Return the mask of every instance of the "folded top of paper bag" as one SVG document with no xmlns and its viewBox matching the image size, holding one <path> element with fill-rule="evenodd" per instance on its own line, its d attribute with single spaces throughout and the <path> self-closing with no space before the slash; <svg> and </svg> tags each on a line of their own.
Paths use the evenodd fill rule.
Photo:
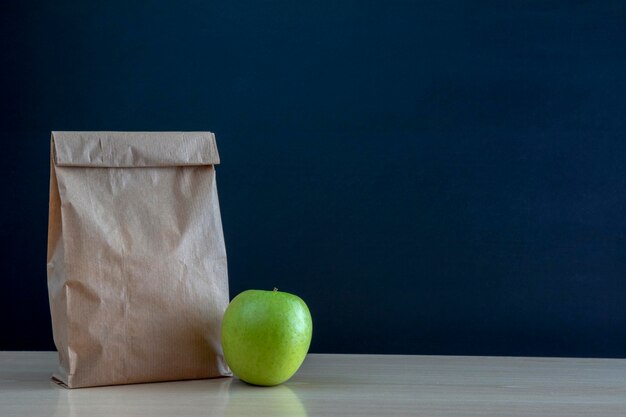
<svg viewBox="0 0 626 417">
<path fill-rule="evenodd" d="M 52 132 L 54 159 L 56 166 L 125 167 L 188 166 L 193 165 L 213 165 L 220 164 L 214 134 L 210 132 L 58 132 Z"/>
</svg>

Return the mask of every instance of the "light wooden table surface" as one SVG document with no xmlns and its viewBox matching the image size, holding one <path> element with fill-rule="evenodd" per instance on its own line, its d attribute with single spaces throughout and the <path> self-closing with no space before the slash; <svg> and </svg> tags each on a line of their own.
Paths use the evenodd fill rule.
<svg viewBox="0 0 626 417">
<path fill-rule="evenodd" d="M 50 382 L 50 375 L 56 366 L 56 352 L 0 352 L 0 417 L 23 416 L 205 416 L 334 416 L 499 416 L 591 416 L 595 417 L 626 416 L 626 360 L 606 359 L 570 359 L 481 357 L 343 355 L 310 354 L 296 375 L 284 385 L 268 388 L 254 387 L 231 378 L 67 390 Z"/>
</svg>

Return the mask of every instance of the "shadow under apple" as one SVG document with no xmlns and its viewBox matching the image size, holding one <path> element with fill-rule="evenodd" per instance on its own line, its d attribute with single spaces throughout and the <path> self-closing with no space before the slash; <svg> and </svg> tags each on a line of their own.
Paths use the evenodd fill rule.
<svg viewBox="0 0 626 417">
<path fill-rule="evenodd" d="M 243 415 L 254 415 L 260 417 L 264 416 L 281 417 L 304 417 L 308 416 L 306 409 L 299 397 L 289 386 L 284 384 L 270 387 L 263 387 L 250 385 L 238 379 L 234 378 L 230 382 L 227 389 L 228 397 L 224 410 L 224 416 L 231 417 L 239 417 Z"/>
</svg>

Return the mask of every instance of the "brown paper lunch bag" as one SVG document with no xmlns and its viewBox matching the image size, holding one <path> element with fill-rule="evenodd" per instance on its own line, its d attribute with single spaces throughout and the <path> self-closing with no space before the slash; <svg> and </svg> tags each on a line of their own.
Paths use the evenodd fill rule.
<svg viewBox="0 0 626 417">
<path fill-rule="evenodd" d="M 54 341 L 58 350 L 60 366 L 52 378 L 70 388 L 161 381 L 207 378 L 232 375 L 224 360 L 220 340 L 220 324 L 229 300 L 226 255 L 215 178 L 215 165 L 220 163 L 214 136 L 211 132 L 52 132 L 47 271 Z"/>
</svg>

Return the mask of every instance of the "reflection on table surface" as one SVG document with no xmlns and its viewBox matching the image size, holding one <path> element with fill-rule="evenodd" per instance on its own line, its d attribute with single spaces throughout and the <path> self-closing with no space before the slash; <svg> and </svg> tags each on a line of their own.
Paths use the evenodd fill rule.
<svg viewBox="0 0 626 417">
<path fill-rule="evenodd" d="M 176 403 L 175 411 L 177 415 L 197 415 L 199 411 L 204 410 L 203 416 L 228 416 L 269 415 L 277 417 L 288 416 L 308 416 L 305 407 L 293 388 L 287 384 L 271 387 L 257 387 L 249 385 L 235 378 L 220 378 L 210 380 L 184 381 L 168 383 L 142 384 L 69 390 L 59 387 L 55 390 L 57 398 L 54 416 L 74 417 L 90 415 L 145 415 L 150 416 L 159 415 Z"/>
</svg>

